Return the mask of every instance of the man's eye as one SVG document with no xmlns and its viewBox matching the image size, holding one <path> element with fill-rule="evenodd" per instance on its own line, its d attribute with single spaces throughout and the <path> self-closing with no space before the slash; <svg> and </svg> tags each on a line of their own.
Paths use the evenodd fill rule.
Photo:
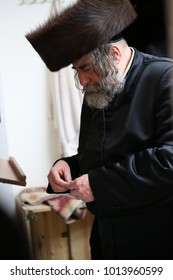
<svg viewBox="0 0 173 280">
<path fill-rule="evenodd" d="M 84 72 L 88 72 L 93 70 L 93 69 L 92 65 L 90 65 L 84 68 L 83 69 Z"/>
</svg>

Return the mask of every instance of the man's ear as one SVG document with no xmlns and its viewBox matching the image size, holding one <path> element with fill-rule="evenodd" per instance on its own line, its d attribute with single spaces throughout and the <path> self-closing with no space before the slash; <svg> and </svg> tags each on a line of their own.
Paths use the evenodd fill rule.
<svg viewBox="0 0 173 280">
<path fill-rule="evenodd" d="M 112 43 L 110 50 L 111 54 L 116 61 L 118 62 L 119 61 L 121 57 L 121 53 L 120 49 L 117 45 L 113 44 Z"/>
</svg>

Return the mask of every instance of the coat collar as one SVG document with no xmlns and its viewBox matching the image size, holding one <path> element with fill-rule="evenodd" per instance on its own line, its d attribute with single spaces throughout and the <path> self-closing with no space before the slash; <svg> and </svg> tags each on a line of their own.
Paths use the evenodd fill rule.
<svg viewBox="0 0 173 280">
<path fill-rule="evenodd" d="M 131 66 L 127 74 L 125 79 L 126 79 L 124 90 L 120 94 L 115 96 L 114 100 L 106 110 L 111 110 L 117 108 L 121 106 L 129 103 L 132 97 L 133 93 L 133 89 L 136 83 L 144 68 L 145 55 L 137 50 L 135 48 L 134 50 L 134 58 L 131 64 Z"/>
<path fill-rule="evenodd" d="M 134 50 L 134 58 L 130 68 L 128 72 L 126 77 L 126 81 L 124 91 L 126 92 L 130 92 L 131 87 L 137 82 L 138 78 L 140 75 L 143 69 L 144 58 L 144 54 L 140 52 L 135 49 Z"/>
</svg>

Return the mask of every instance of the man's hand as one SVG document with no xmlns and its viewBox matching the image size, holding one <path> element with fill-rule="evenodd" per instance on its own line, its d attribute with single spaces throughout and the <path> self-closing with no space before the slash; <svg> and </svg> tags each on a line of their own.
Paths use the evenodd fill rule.
<svg viewBox="0 0 173 280">
<path fill-rule="evenodd" d="M 81 200 L 85 202 L 90 202 L 94 201 L 94 197 L 92 192 L 91 189 L 88 177 L 88 174 L 85 174 L 77 178 L 69 183 L 68 187 L 70 190 L 70 194 L 76 198 L 76 199 Z"/>
<path fill-rule="evenodd" d="M 52 188 L 55 192 L 66 192 L 68 189 L 69 183 L 71 180 L 71 173 L 70 168 L 68 164 L 68 163 L 63 160 L 59 160 L 51 169 L 47 177 L 48 177 L 48 180 Z"/>
</svg>

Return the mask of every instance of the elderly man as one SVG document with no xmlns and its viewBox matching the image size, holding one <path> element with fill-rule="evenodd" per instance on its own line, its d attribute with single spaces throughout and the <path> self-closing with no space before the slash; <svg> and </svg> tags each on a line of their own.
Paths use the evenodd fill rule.
<svg viewBox="0 0 173 280">
<path fill-rule="evenodd" d="M 118 33 L 91 50 L 90 48 L 78 57 L 74 56 L 71 62 L 76 74 L 76 78 L 83 88 L 84 100 L 81 115 L 81 123 L 78 153 L 73 156 L 59 159 L 55 162 L 48 175 L 49 184 L 47 192 L 68 192 L 73 196 L 86 202 L 87 207 L 95 216 L 90 239 L 92 259 L 173 259 L 173 253 L 173 130 L 172 101 L 171 94 L 173 83 L 173 64 L 172 60 L 157 57 L 139 52 L 136 48 L 129 47 L 122 35 Z"/>
</svg>

